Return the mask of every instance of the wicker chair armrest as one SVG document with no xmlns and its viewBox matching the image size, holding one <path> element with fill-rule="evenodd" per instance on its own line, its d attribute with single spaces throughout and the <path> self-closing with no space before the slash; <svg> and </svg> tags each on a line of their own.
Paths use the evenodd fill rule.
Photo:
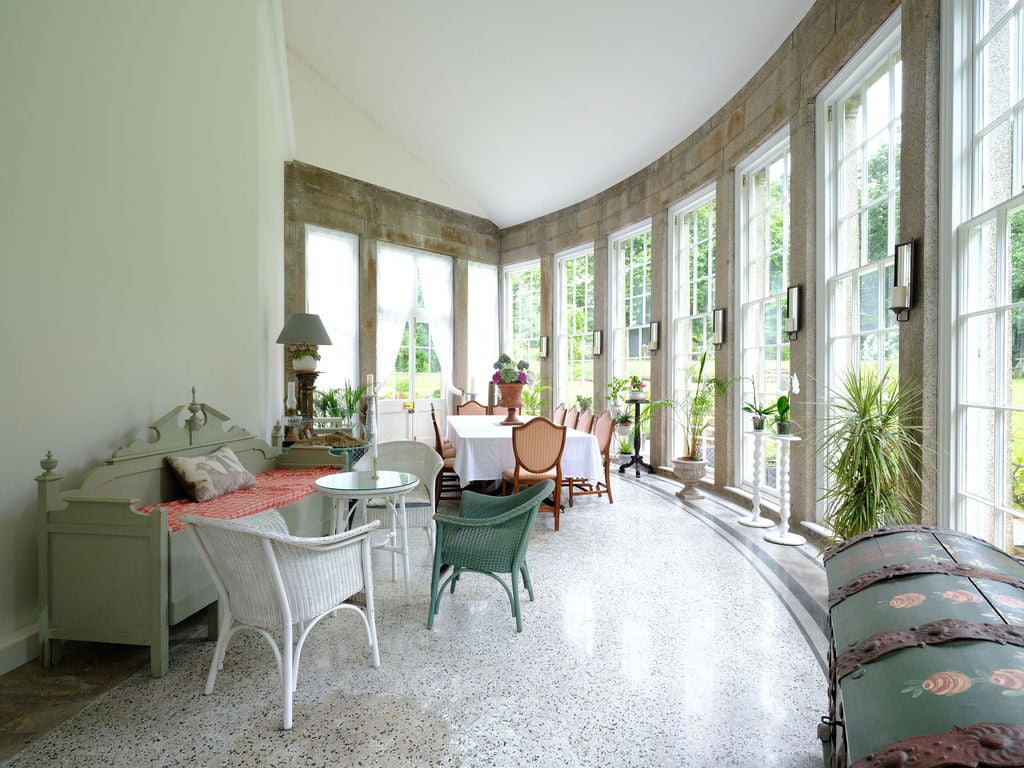
<svg viewBox="0 0 1024 768">
<path fill-rule="evenodd" d="M 356 542 L 367 535 L 373 530 L 379 527 L 381 521 L 373 520 L 366 524 L 350 530 L 324 537 L 297 537 L 289 535 L 272 533 L 264 533 L 262 536 L 273 541 L 286 545 L 314 551 L 329 551 Z"/>
</svg>

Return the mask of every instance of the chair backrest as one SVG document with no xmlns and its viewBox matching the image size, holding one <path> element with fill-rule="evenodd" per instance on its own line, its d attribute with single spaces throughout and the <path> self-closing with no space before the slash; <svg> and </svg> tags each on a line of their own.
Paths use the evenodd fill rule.
<svg viewBox="0 0 1024 768">
<path fill-rule="evenodd" d="M 590 408 L 586 408 L 579 416 L 576 429 L 583 432 L 589 433 L 592 431 L 594 423 L 594 413 Z"/>
<path fill-rule="evenodd" d="M 495 415 L 506 416 L 508 413 L 508 407 L 496 405 L 492 407 L 492 414 Z"/>
<path fill-rule="evenodd" d="M 557 425 L 561 425 L 565 423 L 566 411 L 566 407 L 564 403 L 559 403 L 554 412 L 553 422 Z"/>
<path fill-rule="evenodd" d="M 431 417 L 435 438 L 435 451 L 439 456 L 443 454 L 443 447 L 444 443 L 435 407 L 432 403 L 431 405 Z"/>
<path fill-rule="evenodd" d="M 471 399 L 464 403 L 457 406 L 457 413 L 460 415 L 487 415 L 487 409 L 485 405 L 475 400 Z"/>
<path fill-rule="evenodd" d="M 437 451 L 431 449 L 426 442 L 400 440 L 384 442 L 378 445 L 377 468 L 383 470 L 411 472 L 419 477 L 421 487 L 427 489 L 427 494 L 433 501 L 433 494 L 436 478 L 443 465 L 443 460 Z M 373 468 L 373 458 L 371 453 L 367 452 L 353 465 L 353 470 L 369 470 Z"/>
<path fill-rule="evenodd" d="M 570 428 L 576 428 L 579 416 L 579 412 L 577 406 L 573 405 L 566 413 L 564 421 L 564 425 Z"/>
<path fill-rule="evenodd" d="M 513 427 L 512 432 L 512 442 L 517 465 L 529 472 L 536 473 L 546 472 L 559 464 L 564 448 L 566 436 L 566 426 L 557 425 L 543 417 L 537 417 L 522 425 Z"/>
<path fill-rule="evenodd" d="M 608 457 L 613 435 L 614 435 L 615 423 L 610 411 L 606 410 L 602 414 L 597 420 L 595 426 L 595 436 L 597 440 L 600 453 L 603 457 Z"/>
</svg>

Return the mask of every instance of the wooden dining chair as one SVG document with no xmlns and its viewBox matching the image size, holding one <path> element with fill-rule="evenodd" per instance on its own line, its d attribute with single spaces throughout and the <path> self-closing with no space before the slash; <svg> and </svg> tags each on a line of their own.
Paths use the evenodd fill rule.
<svg viewBox="0 0 1024 768">
<path fill-rule="evenodd" d="M 514 467 L 504 470 L 502 474 L 502 493 L 506 494 L 509 484 L 517 494 L 521 488 L 550 479 L 554 481 L 553 503 L 550 507 L 541 506 L 540 512 L 554 512 L 554 530 L 559 531 L 562 481 L 561 460 L 564 449 L 567 429 L 564 425 L 557 425 L 543 417 L 536 417 L 522 425 L 512 427 L 512 444 L 516 462 Z"/>
<path fill-rule="evenodd" d="M 461 498 L 461 481 L 454 468 L 455 448 L 443 437 L 435 407 L 431 403 L 431 418 L 435 436 L 435 451 L 442 457 L 443 465 L 437 476 L 435 487 L 435 511 L 440 501 L 449 500 L 457 500 Z"/>
<path fill-rule="evenodd" d="M 565 423 L 566 411 L 566 407 L 564 403 L 559 403 L 554 412 L 553 423 L 557 425 L 562 425 Z"/>
<path fill-rule="evenodd" d="M 456 410 L 458 415 L 487 415 L 488 411 L 486 406 L 473 398 L 464 403 L 457 406 Z"/>
<path fill-rule="evenodd" d="M 594 413 L 590 408 L 586 408 L 580 413 L 576 427 L 576 429 L 589 434 L 593 431 L 594 421 Z"/>
<path fill-rule="evenodd" d="M 579 416 L 579 411 L 576 405 L 573 405 L 567 412 L 565 416 L 564 425 L 570 428 L 576 428 Z"/>
<path fill-rule="evenodd" d="M 603 483 L 599 480 L 593 481 L 586 478 L 571 478 L 569 482 L 569 502 L 572 507 L 575 496 L 594 495 L 607 495 L 609 504 L 613 503 L 610 481 L 611 477 L 611 449 L 615 426 L 615 422 L 610 412 L 606 410 L 597 420 L 595 424 L 595 434 L 602 459 L 604 478 Z"/>
</svg>

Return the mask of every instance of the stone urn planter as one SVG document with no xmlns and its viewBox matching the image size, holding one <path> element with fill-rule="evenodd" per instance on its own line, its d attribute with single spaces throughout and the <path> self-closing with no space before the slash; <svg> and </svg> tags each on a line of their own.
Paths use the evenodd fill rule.
<svg viewBox="0 0 1024 768">
<path fill-rule="evenodd" d="M 500 424 L 519 424 L 523 423 L 516 415 L 518 409 L 522 408 L 522 394 L 523 384 L 519 383 L 497 383 L 500 395 L 498 406 L 507 408 L 507 416 Z"/>
<path fill-rule="evenodd" d="M 697 488 L 697 484 L 706 474 L 706 461 L 701 459 L 673 458 L 672 463 L 676 475 L 683 484 L 683 488 L 677 492 L 677 496 L 684 499 L 696 499 L 705 497 Z"/>
</svg>

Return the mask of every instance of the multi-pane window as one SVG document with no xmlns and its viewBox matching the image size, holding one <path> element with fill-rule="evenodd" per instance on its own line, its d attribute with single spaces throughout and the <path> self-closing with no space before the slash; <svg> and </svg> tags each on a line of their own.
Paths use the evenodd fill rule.
<svg viewBox="0 0 1024 768">
<path fill-rule="evenodd" d="M 378 246 L 378 275 L 387 275 L 387 279 L 378 279 L 378 319 L 377 350 L 379 379 L 384 383 L 381 398 L 403 400 L 440 399 L 445 392 L 451 376 L 452 334 L 451 314 L 452 296 L 452 264 L 450 258 L 380 242 Z"/>
<path fill-rule="evenodd" d="M 477 262 L 469 262 L 467 270 L 468 287 L 467 326 L 471 329 L 467 341 L 467 354 L 468 374 L 466 383 L 469 392 L 482 402 L 486 399 L 488 382 L 493 372 L 492 366 L 498 355 L 498 316 L 498 271 L 496 266 Z"/>
<path fill-rule="evenodd" d="M 321 359 L 317 366 L 321 371 L 317 384 L 319 390 L 326 390 L 344 387 L 346 380 L 358 385 L 359 322 L 358 315 L 359 306 L 358 237 L 353 234 L 329 230 L 307 225 L 305 240 L 306 303 L 308 312 L 319 315 L 332 342 L 319 348 Z"/>
<path fill-rule="evenodd" d="M 636 375 L 646 381 L 650 379 L 650 353 L 648 348 L 651 317 L 651 232 L 650 221 L 640 226 L 620 233 L 611 239 L 609 248 L 612 265 L 611 273 L 614 287 L 614 297 L 611 303 L 613 314 L 611 326 L 613 334 L 612 361 L 614 376 Z"/>
<path fill-rule="evenodd" d="M 955 230 L 954 252 L 952 345 L 957 374 L 952 383 L 951 457 L 952 505 L 946 523 L 982 537 L 1018 555 L 1024 554 L 1024 271 L 1024 209 L 1021 126 L 1024 119 L 1024 3 L 962 0 L 953 4 L 950 70 L 954 86 L 949 118 L 954 127 L 949 178 L 960 180 L 951 194 L 951 222 Z"/>
<path fill-rule="evenodd" d="M 738 169 L 737 216 L 739 229 L 737 270 L 740 296 L 741 370 L 744 403 L 751 401 L 755 382 L 759 400 L 772 401 L 787 389 L 790 370 L 790 350 L 784 322 L 789 274 L 790 216 L 790 157 L 788 133 L 770 142 Z M 739 443 L 738 482 L 749 487 L 753 480 L 753 441 L 748 434 Z M 775 470 L 774 441 L 766 441 L 761 487 L 770 494 L 778 490 L 778 478 Z M 740 422 L 745 428 L 750 424 L 742 418 Z"/>
<path fill-rule="evenodd" d="M 502 351 L 517 360 L 526 360 L 534 372 L 539 371 L 540 357 L 541 271 L 539 263 L 532 263 L 526 266 L 517 266 L 504 271 L 505 285 L 506 325 Z"/>
<path fill-rule="evenodd" d="M 692 374 L 703 352 L 709 351 L 704 374 L 714 376 L 713 352 L 711 341 L 713 328 L 712 311 L 715 305 L 715 189 L 711 188 L 700 192 L 671 209 L 673 256 L 672 272 L 673 276 L 673 394 L 680 401 L 695 385 Z M 712 427 L 704 434 L 700 447 L 700 454 L 713 468 L 714 462 L 714 443 Z M 672 435 L 672 457 L 684 454 L 682 430 L 675 424 Z"/>
<path fill-rule="evenodd" d="M 899 227 L 902 82 L 899 15 L 895 15 L 878 34 L 877 38 L 823 96 L 820 119 L 826 147 L 822 158 L 825 176 L 825 251 L 822 265 L 827 301 L 825 379 L 830 389 L 838 388 L 847 370 L 859 368 L 862 373 L 879 375 L 888 367 L 892 379 L 898 374 L 898 325 L 894 314 L 889 311 L 896 240 Z"/>
<path fill-rule="evenodd" d="M 557 330 L 556 359 L 557 384 L 553 393 L 553 400 L 573 404 L 579 397 L 594 398 L 594 364 L 592 342 L 594 327 L 594 254 L 592 245 L 587 247 L 556 255 L 557 282 L 555 307 L 557 315 L 556 326 Z"/>
</svg>

